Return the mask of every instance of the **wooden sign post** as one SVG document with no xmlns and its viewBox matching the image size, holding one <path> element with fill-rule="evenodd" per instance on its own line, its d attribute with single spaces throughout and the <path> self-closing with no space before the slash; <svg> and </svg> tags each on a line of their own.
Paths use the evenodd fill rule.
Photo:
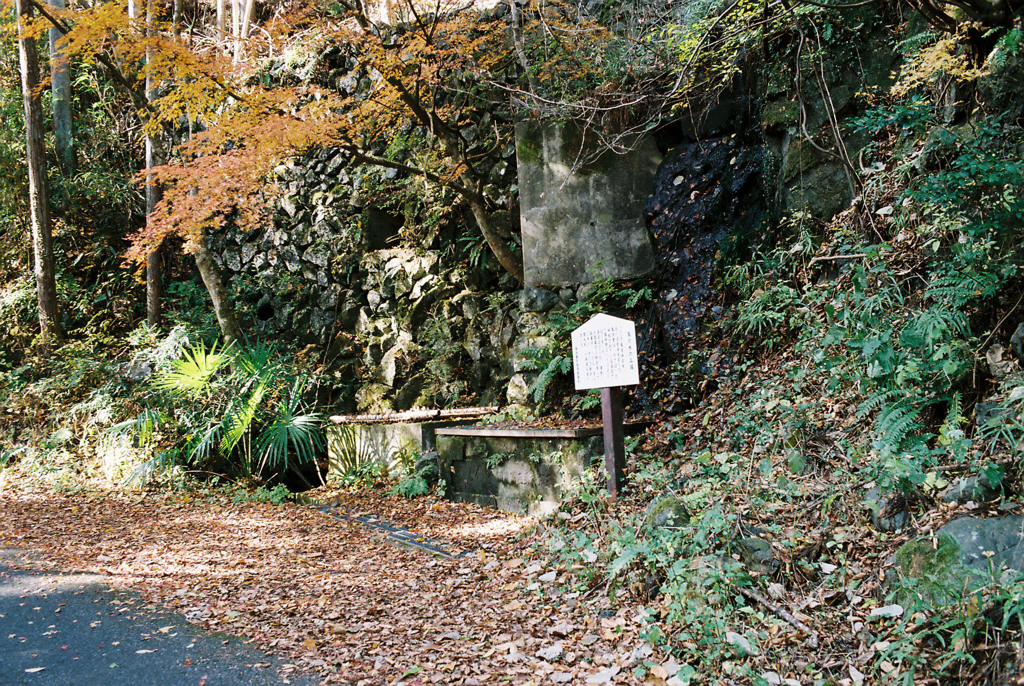
<svg viewBox="0 0 1024 686">
<path fill-rule="evenodd" d="M 602 388 L 602 411 L 606 465 L 608 476 L 608 492 L 614 498 L 624 485 L 625 466 L 622 396 L 621 386 L 639 384 L 635 326 L 633 322 L 599 313 L 572 333 L 573 365 L 576 390 Z"/>
</svg>

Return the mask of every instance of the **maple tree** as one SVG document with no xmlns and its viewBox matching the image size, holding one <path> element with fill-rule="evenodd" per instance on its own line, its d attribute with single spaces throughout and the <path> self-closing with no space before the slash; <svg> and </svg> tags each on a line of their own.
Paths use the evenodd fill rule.
<svg viewBox="0 0 1024 686">
<path fill-rule="evenodd" d="M 172 141 L 180 118 L 185 115 L 190 121 L 200 121 L 203 114 L 212 111 L 234 93 L 215 71 L 225 62 L 222 57 L 194 52 L 179 39 L 176 14 L 170 24 L 156 19 L 152 3 L 141 18 L 133 4 L 126 6 L 116 2 L 64 10 L 48 8 L 32 2 L 50 25 L 64 34 L 60 42 L 68 55 L 101 62 L 136 105 L 146 132 L 147 166 L 140 179 L 146 188 L 149 217 L 156 215 L 159 178 L 151 166 L 158 155 L 167 156 L 167 141 Z M 159 296 L 160 292 L 159 248 L 168 233 L 175 232 L 185 235 L 187 249 L 195 254 L 197 265 L 209 292 L 224 336 L 229 340 L 242 337 L 231 304 L 204 235 L 194 226 L 158 227 L 142 230 L 141 235 L 153 237 L 156 242 L 134 256 L 147 264 L 147 310 L 152 324 L 160 320 Z M 119 65 L 140 65 L 137 76 L 142 85 L 141 90 L 132 83 L 133 75 L 124 75 Z M 167 89 L 167 94 L 157 97 L 158 87 Z M 37 22 L 33 30 L 42 31 L 42 25 Z M 197 189 L 193 186 L 185 191 L 191 195 Z"/>
<path fill-rule="evenodd" d="M 487 157 L 500 142 L 490 139 L 470 145 L 460 130 L 469 123 L 454 124 L 469 107 L 482 105 L 479 97 L 469 93 L 462 102 L 443 102 L 444 82 L 462 69 L 470 79 L 475 57 L 498 37 L 500 26 L 476 30 L 476 20 L 466 11 L 419 21 L 401 47 L 391 41 L 394 33 L 370 21 L 362 10 L 353 5 L 344 19 L 317 26 L 324 40 L 353 44 L 361 59 L 379 78 L 371 89 L 346 97 L 328 88 L 308 84 L 271 87 L 250 83 L 251 66 L 225 63 L 194 78 L 182 67 L 189 62 L 180 52 L 152 68 L 165 71 L 160 82 L 180 84 L 155 101 L 157 114 L 150 123 L 186 112 L 201 114 L 206 129 L 180 148 L 178 161 L 153 171 L 168 190 L 152 225 L 137 236 L 131 256 L 140 258 L 172 232 L 185 238 L 187 250 L 197 251 L 205 231 L 220 228 L 230 221 L 244 226 L 265 222 L 268 202 L 275 191 L 265 183 L 266 174 L 281 161 L 315 147 L 341 147 L 357 162 L 391 168 L 451 187 L 465 199 L 486 242 L 505 269 L 521 280 L 522 263 L 507 243 L 508 233 L 495 226 L 485 189 L 488 183 Z M 373 152 L 375 146 L 411 124 L 425 128 L 441 149 L 413 163 Z"/>
<path fill-rule="evenodd" d="M 141 179 L 150 194 L 148 225 L 134 236 L 128 258 L 149 264 L 150 319 L 156 321 L 153 294 L 159 281 L 154 276 L 157 251 L 169 235 L 181 236 L 186 251 L 194 254 L 225 338 L 234 339 L 240 336 L 231 303 L 208 246 L 208 233 L 228 224 L 255 225 L 265 221 L 274 190 L 266 184 L 267 172 L 283 160 L 316 146 L 340 145 L 353 152 L 355 159 L 400 168 L 446 183 L 457 177 L 468 182 L 454 186 L 467 197 L 483 233 L 505 267 L 521 277 L 521 264 L 493 229 L 482 191 L 484 181 L 469 174 L 474 161 L 446 132 L 443 139 L 464 169 L 430 171 L 367 155 L 362 144 L 367 140 L 366 118 L 347 115 L 351 104 L 332 91 L 314 86 L 271 87 L 250 81 L 255 64 L 237 61 L 246 23 L 236 32 L 233 56 L 223 55 L 217 43 L 181 42 L 174 27 L 148 13 L 145 20 L 133 16 L 134 10 L 116 2 L 63 10 L 33 4 L 52 26 L 65 33 L 61 43 L 68 55 L 102 62 L 135 102 L 146 130 L 150 162 L 161 141 L 172 141 L 182 119 L 200 131 L 175 147 L 166 165 L 148 166 Z M 413 111 L 436 130 L 451 131 L 441 125 L 436 110 L 428 114 L 425 103 L 413 103 Z M 285 22 L 270 31 L 271 41 L 287 38 L 292 26 Z M 352 32 L 339 26 L 327 33 L 336 39 L 352 37 Z M 122 73 L 118 65 L 138 65 L 137 76 Z M 155 203 L 157 186 L 166 188 L 163 199 Z M 134 77 L 144 84 L 142 91 L 131 83 Z M 36 23 L 33 30 L 40 32 L 43 25 Z M 250 50 L 259 55 L 259 45 Z M 406 101 L 412 92 L 405 88 Z M 368 100 L 382 102 L 376 95 Z"/>
<path fill-rule="evenodd" d="M 353 163 L 387 168 L 454 190 L 463 200 L 488 247 L 505 270 L 521 282 L 523 274 L 514 227 L 496 218 L 493 171 L 512 142 L 514 120 L 524 115 L 585 114 L 598 138 L 630 128 L 609 126 L 609 120 L 638 104 L 625 95 L 627 83 L 588 63 L 586 54 L 607 52 L 615 37 L 563 3 L 529 4 L 513 12 L 514 32 L 502 15 L 443 3 L 426 8 L 410 0 L 392 6 L 394 24 L 374 19 L 362 3 L 346 1 L 334 6 L 301 5 L 269 22 L 256 38 L 249 37 L 254 3 L 232 6 L 232 46 L 225 48 L 224 13 L 218 10 L 216 26 L 204 26 L 201 15 L 192 16 L 188 38 L 180 36 L 181 6 L 175 3 L 169 22 L 148 4 L 142 13 L 131 3 L 109 2 L 63 9 L 28 0 L 63 38 L 58 43 L 67 56 L 101 63 L 135 104 L 146 133 L 147 165 L 138 180 L 147 190 L 147 225 L 133 236 L 128 259 L 147 266 L 148 308 L 150 323 L 159 322 L 159 250 L 169 236 L 181 237 L 185 251 L 194 255 L 225 338 L 240 338 L 234 309 L 209 247 L 209 234 L 231 225 L 252 228 L 266 223 L 278 190 L 268 175 L 280 162 L 313 149 L 331 147 L 345 149 Z M 362 75 L 360 87 L 349 92 L 319 83 L 277 84 L 261 75 L 262 59 L 308 39 L 315 34 L 314 52 L 339 44 L 357 59 L 354 71 Z M 411 129 L 421 131 L 416 144 L 399 144 Z M 36 21 L 32 29 L 41 34 L 44 24 Z M 491 124 L 479 126 L 485 112 Z M 181 134 L 185 122 L 192 135 Z"/>
</svg>

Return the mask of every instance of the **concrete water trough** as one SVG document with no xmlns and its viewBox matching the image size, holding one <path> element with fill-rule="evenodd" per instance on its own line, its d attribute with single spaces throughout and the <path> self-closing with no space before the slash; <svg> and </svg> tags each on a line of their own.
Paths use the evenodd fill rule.
<svg viewBox="0 0 1024 686">
<path fill-rule="evenodd" d="M 442 410 L 421 410 L 383 414 L 337 415 L 330 417 L 331 424 L 327 430 L 328 454 L 333 468 L 343 471 L 364 463 L 375 463 L 393 468 L 399 465 L 409 466 L 424 453 L 436 450 L 436 430 L 441 427 L 460 425 L 495 412 L 497 407 L 478 407 L 473 408 Z"/>
<path fill-rule="evenodd" d="M 447 498 L 457 501 L 473 503 L 515 513 L 544 514 L 554 511 L 573 485 L 592 464 L 604 464 L 602 427 L 574 428 L 545 428 L 470 426 L 461 425 L 437 428 L 435 432 L 440 474 L 445 483 Z M 626 424 L 626 430 L 641 428 L 644 424 L 636 422 Z"/>
<path fill-rule="evenodd" d="M 569 428 L 542 428 L 474 425 L 469 423 L 496 412 L 498 408 L 487 407 L 455 410 L 414 411 L 388 414 L 332 416 L 328 434 L 328 448 L 332 465 L 343 471 L 364 463 L 410 467 L 418 457 L 436 453 L 440 479 L 444 481 L 446 497 L 457 502 L 467 502 L 516 513 L 543 514 L 553 511 L 585 471 L 593 465 L 603 470 L 603 433 L 601 427 Z M 626 422 L 626 432 L 645 426 L 644 422 Z"/>
</svg>

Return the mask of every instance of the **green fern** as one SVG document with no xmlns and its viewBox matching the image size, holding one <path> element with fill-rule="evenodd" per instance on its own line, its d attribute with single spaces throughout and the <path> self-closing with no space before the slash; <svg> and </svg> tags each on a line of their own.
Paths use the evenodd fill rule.
<svg viewBox="0 0 1024 686">
<path fill-rule="evenodd" d="M 859 417 L 864 417 L 873 411 L 879 409 L 894 399 L 905 395 L 906 391 L 902 389 L 879 389 L 874 392 L 864 401 L 858 406 L 857 413 Z"/>
<path fill-rule="evenodd" d="M 922 407 L 913 405 L 910 401 L 896 403 L 883 408 L 876 420 L 876 431 L 891 451 L 896 452 L 903 443 L 908 434 L 922 428 L 922 424 L 918 420 Z"/>
<path fill-rule="evenodd" d="M 531 386 L 531 391 L 534 402 L 539 404 L 542 403 L 552 382 L 560 375 L 569 375 L 572 371 L 572 361 L 571 357 L 564 355 L 555 355 L 548 363 Z"/>
<path fill-rule="evenodd" d="M 646 554 L 650 552 L 650 546 L 645 543 L 639 543 L 633 542 L 625 545 L 619 553 L 612 561 L 609 565 L 606 571 L 609 580 L 613 580 L 630 567 L 639 559 Z"/>
</svg>

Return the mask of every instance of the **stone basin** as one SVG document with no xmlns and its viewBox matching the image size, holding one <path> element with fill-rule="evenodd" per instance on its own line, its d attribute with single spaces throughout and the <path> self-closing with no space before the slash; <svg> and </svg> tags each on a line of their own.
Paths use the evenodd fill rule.
<svg viewBox="0 0 1024 686">
<path fill-rule="evenodd" d="M 477 426 L 448 426 L 435 429 L 440 477 L 445 483 L 447 498 L 460 502 L 467 502 L 520 514 L 545 514 L 555 511 L 565 496 L 588 468 L 604 464 L 602 428 L 551 429 Z M 638 428 L 642 423 L 626 424 L 626 430 Z"/>
<path fill-rule="evenodd" d="M 436 450 L 436 430 L 441 427 L 462 425 L 479 417 L 492 413 L 497 408 L 469 408 L 460 410 L 415 411 L 382 415 L 339 415 L 330 417 L 330 423 L 326 431 L 328 452 L 333 470 L 343 472 L 359 464 L 372 463 L 384 465 L 391 469 L 401 466 L 410 467 L 422 454 Z"/>
</svg>

